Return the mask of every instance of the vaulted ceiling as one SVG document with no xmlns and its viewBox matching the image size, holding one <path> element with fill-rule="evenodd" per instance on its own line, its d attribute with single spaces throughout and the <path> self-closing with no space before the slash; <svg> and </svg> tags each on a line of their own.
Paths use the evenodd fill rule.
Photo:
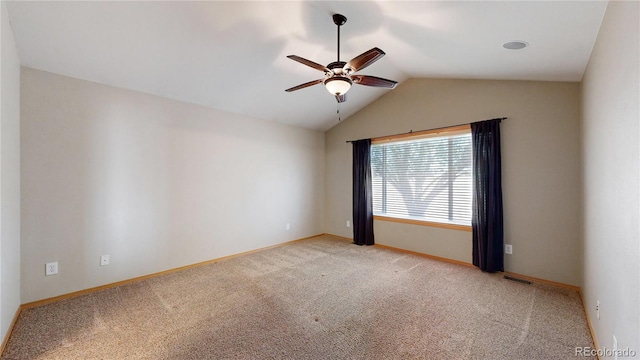
<svg viewBox="0 0 640 360">
<path fill-rule="evenodd" d="M 403 81 L 409 78 L 447 78 L 562 81 L 581 81 L 607 5 L 607 1 L 357 1 L 311 2 L 307 1 L 207 2 L 47 2 L 14 1 L 6 3 L 22 65 L 73 77 L 125 88 L 259 118 L 324 131 L 338 123 L 336 99 L 319 85 L 286 94 L 285 89 L 324 76 L 320 72 L 285 57 L 294 54 L 325 65 L 336 60 L 336 26 L 330 16 L 340 12 L 349 19 L 341 29 L 341 58 L 346 61 L 374 47 L 382 48 L 387 55 L 359 73 Z M 342 120 L 391 90 L 356 85 L 348 92 L 348 101 L 339 106 Z M 501 46 L 512 39 L 526 41 L 530 46 L 520 50 L 507 50 Z"/>
</svg>

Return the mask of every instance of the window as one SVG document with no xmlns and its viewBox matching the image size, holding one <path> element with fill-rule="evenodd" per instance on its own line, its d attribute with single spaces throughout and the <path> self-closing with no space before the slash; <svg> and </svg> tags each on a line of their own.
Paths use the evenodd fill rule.
<svg viewBox="0 0 640 360">
<path fill-rule="evenodd" d="M 371 150 L 371 158 L 373 197 L 373 210 L 375 216 L 454 225 L 461 225 L 465 227 L 471 226 L 472 179 L 472 155 L 471 134 L 468 125 L 434 132 L 415 133 L 400 138 L 394 137 L 373 139 Z"/>
</svg>

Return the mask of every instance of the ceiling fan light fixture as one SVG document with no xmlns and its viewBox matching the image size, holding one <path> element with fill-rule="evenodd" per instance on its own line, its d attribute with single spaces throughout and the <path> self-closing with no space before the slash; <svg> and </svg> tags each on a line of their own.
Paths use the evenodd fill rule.
<svg viewBox="0 0 640 360">
<path fill-rule="evenodd" d="M 344 95 L 350 88 L 353 82 L 347 77 L 335 76 L 337 77 L 332 77 L 325 80 L 324 84 L 328 92 L 334 95 Z"/>
</svg>

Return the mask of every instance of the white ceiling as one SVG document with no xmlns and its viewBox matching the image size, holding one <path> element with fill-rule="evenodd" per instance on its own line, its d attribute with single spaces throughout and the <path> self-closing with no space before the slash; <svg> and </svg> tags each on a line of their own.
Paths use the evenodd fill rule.
<svg viewBox="0 0 640 360">
<path fill-rule="evenodd" d="M 7 3 L 22 65 L 73 77 L 135 90 L 268 120 L 324 131 L 337 124 L 336 101 L 321 84 L 287 94 L 284 89 L 324 76 L 320 72 L 285 57 L 294 54 L 325 65 L 336 60 L 336 28 L 330 15 L 340 12 L 349 19 L 341 29 L 341 60 L 347 60 L 374 47 L 382 48 L 387 55 L 359 73 L 401 81 L 422 77 L 490 79 L 581 81 L 607 5 L 607 1 L 464 1 L 424 1 L 418 2 L 378 1 L 310 2 L 305 1 L 215 2 L 43 2 L 17 1 Z M 340 106 L 343 120 L 390 90 L 355 85 L 348 93 L 348 101 Z M 519 51 L 504 50 L 501 45 L 510 40 L 526 40 L 531 46 Z"/>
</svg>

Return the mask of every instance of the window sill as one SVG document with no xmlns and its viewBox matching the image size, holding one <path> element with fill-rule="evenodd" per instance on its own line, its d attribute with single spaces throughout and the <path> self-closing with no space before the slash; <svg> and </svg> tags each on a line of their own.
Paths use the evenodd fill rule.
<svg viewBox="0 0 640 360">
<path fill-rule="evenodd" d="M 471 232 L 473 227 L 464 225 L 443 223 L 433 222 L 411 219 L 400 218 L 390 217 L 384 216 L 374 215 L 374 220 L 388 221 L 393 222 L 405 223 L 424 226 L 435 227 L 457 230 Z"/>
</svg>

